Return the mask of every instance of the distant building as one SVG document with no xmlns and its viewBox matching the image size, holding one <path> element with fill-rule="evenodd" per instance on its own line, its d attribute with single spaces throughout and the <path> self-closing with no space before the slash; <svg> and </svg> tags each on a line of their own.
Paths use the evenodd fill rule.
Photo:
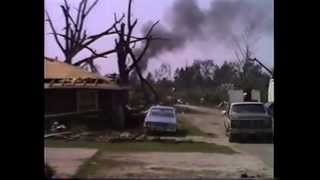
<svg viewBox="0 0 320 180">
<path fill-rule="evenodd" d="M 104 77 L 94 73 L 88 72 L 78 67 L 71 65 L 49 58 L 45 58 L 44 69 L 45 111 L 45 118 L 47 122 L 58 119 L 68 117 L 91 116 L 95 116 L 101 121 L 103 125 L 108 125 L 121 128 L 124 127 L 125 119 L 124 114 L 124 108 L 127 103 L 125 98 L 128 94 L 128 87 L 122 87 L 118 85 L 113 81 L 110 78 Z"/>
<path fill-rule="evenodd" d="M 221 84 L 220 87 L 222 89 L 229 90 L 233 90 L 234 88 L 234 84 L 230 83 L 223 83 L 225 84 Z"/>
</svg>

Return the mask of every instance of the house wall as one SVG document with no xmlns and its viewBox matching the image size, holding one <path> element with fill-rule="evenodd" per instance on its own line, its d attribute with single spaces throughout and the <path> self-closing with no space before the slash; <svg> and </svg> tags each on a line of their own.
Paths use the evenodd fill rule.
<svg viewBox="0 0 320 180">
<path fill-rule="evenodd" d="M 45 90 L 45 114 L 65 113 L 70 112 L 76 112 L 77 108 L 76 103 L 76 91 L 72 89 L 52 89 L 48 90 Z"/>
<path fill-rule="evenodd" d="M 108 127 L 123 128 L 125 124 L 125 116 L 124 107 L 126 103 L 125 98 L 128 91 L 123 91 L 101 90 L 97 90 L 98 99 L 97 100 L 98 105 L 98 109 L 102 110 L 97 121 L 101 126 Z M 77 100 L 78 90 L 72 89 L 46 89 L 45 92 L 45 114 L 51 114 L 64 113 L 77 112 Z M 85 91 L 83 88 L 81 91 Z"/>
<path fill-rule="evenodd" d="M 111 122 L 112 126 L 116 128 L 123 128 L 125 125 L 125 116 L 124 107 L 126 103 L 124 99 L 125 95 L 129 92 L 127 91 L 101 91 L 99 94 L 99 108 L 103 109 L 104 114 L 103 112 L 105 118 L 112 121 Z"/>
</svg>

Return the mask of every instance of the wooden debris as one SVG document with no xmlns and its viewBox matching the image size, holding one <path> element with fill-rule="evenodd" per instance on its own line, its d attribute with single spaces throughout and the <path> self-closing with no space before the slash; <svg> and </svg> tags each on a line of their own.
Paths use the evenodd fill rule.
<svg viewBox="0 0 320 180">
<path fill-rule="evenodd" d="M 58 136 L 65 135 L 73 133 L 69 131 L 66 132 L 54 133 L 47 134 L 43 137 L 46 138 Z"/>
</svg>

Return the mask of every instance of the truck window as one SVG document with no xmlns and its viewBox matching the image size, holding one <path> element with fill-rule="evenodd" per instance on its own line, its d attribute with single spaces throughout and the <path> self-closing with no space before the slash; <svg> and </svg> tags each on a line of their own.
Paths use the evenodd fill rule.
<svg viewBox="0 0 320 180">
<path fill-rule="evenodd" d="M 232 112 L 239 113 L 264 113 L 266 112 L 264 106 L 261 104 L 236 104 L 238 105 L 233 105 L 232 108 Z"/>
</svg>

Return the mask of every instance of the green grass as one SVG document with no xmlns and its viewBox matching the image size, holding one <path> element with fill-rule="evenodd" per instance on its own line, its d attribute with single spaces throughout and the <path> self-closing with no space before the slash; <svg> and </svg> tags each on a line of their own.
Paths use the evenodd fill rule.
<svg viewBox="0 0 320 180">
<path fill-rule="evenodd" d="M 78 170 L 74 176 L 72 177 L 75 178 L 94 178 L 97 173 L 97 170 L 102 169 L 110 169 L 116 166 L 120 166 L 127 162 L 122 162 L 116 161 L 109 159 L 101 158 L 101 154 L 102 155 L 104 151 L 100 150 L 97 153 L 80 166 Z"/>
<path fill-rule="evenodd" d="M 93 148 L 109 152 L 193 152 L 216 153 L 221 153 L 230 154 L 237 153 L 227 146 L 224 146 L 211 143 L 210 144 L 206 143 L 191 143 L 186 142 L 178 143 L 172 143 L 150 142 L 137 142 L 127 143 L 129 142 L 123 143 L 100 143 L 81 141 L 75 141 L 67 142 L 60 140 L 46 140 L 45 145 L 47 147 L 54 147 L 87 148 Z"/>
<path fill-rule="evenodd" d="M 94 175 L 98 167 L 96 167 L 97 161 L 99 161 L 99 158 L 98 158 L 101 153 L 101 151 L 97 151 L 94 156 L 93 156 L 89 159 L 84 162 L 79 168 L 73 177 L 74 178 L 88 178 L 93 175 Z M 110 163 L 103 163 L 104 165 L 108 165 Z M 101 166 L 100 162 L 99 165 Z"/>
<path fill-rule="evenodd" d="M 76 178 L 94 178 L 98 174 L 99 174 L 98 170 L 105 170 L 110 169 L 114 167 L 124 165 L 124 164 L 128 165 L 128 162 L 115 161 L 111 159 L 101 158 L 101 155 L 106 152 L 112 153 L 145 152 L 191 152 L 214 153 L 233 154 L 238 152 L 236 152 L 227 146 L 217 145 L 218 144 L 196 143 L 178 143 L 176 144 L 172 143 L 150 142 L 123 143 L 100 143 L 81 141 L 76 141 L 66 142 L 62 140 L 45 140 L 45 147 L 68 148 L 93 148 L 98 149 L 97 153 L 81 165 L 76 173 L 73 177 Z M 134 163 L 133 161 L 129 163 Z"/>
<path fill-rule="evenodd" d="M 99 150 L 97 153 L 80 166 L 73 178 L 79 178 L 83 179 L 92 178 L 99 178 L 107 176 L 107 175 L 103 173 L 106 172 L 112 169 L 113 168 L 124 166 L 138 165 L 142 165 L 142 163 L 141 162 L 127 161 L 118 161 L 111 159 L 103 157 L 103 154 L 107 151 Z M 158 168 L 153 168 L 153 170 L 161 171 L 166 175 L 170 177 L 171 176 L 180 176 L 183 174 L 185 177 L 198 176 L 199 174 L 204 175 L 209 175 L 215 172 L 205 170 L 201 171 L 185 170 L 170 168 L 156 167 Z M 153 176 L 152 172 L 151 174 L 147 172 L 138 172 L 134 173 L 124 173 L 124 177 L 142 177 L 140 176 L 148 177 L 148 176 L 152 177 Z"/>
</svg>

